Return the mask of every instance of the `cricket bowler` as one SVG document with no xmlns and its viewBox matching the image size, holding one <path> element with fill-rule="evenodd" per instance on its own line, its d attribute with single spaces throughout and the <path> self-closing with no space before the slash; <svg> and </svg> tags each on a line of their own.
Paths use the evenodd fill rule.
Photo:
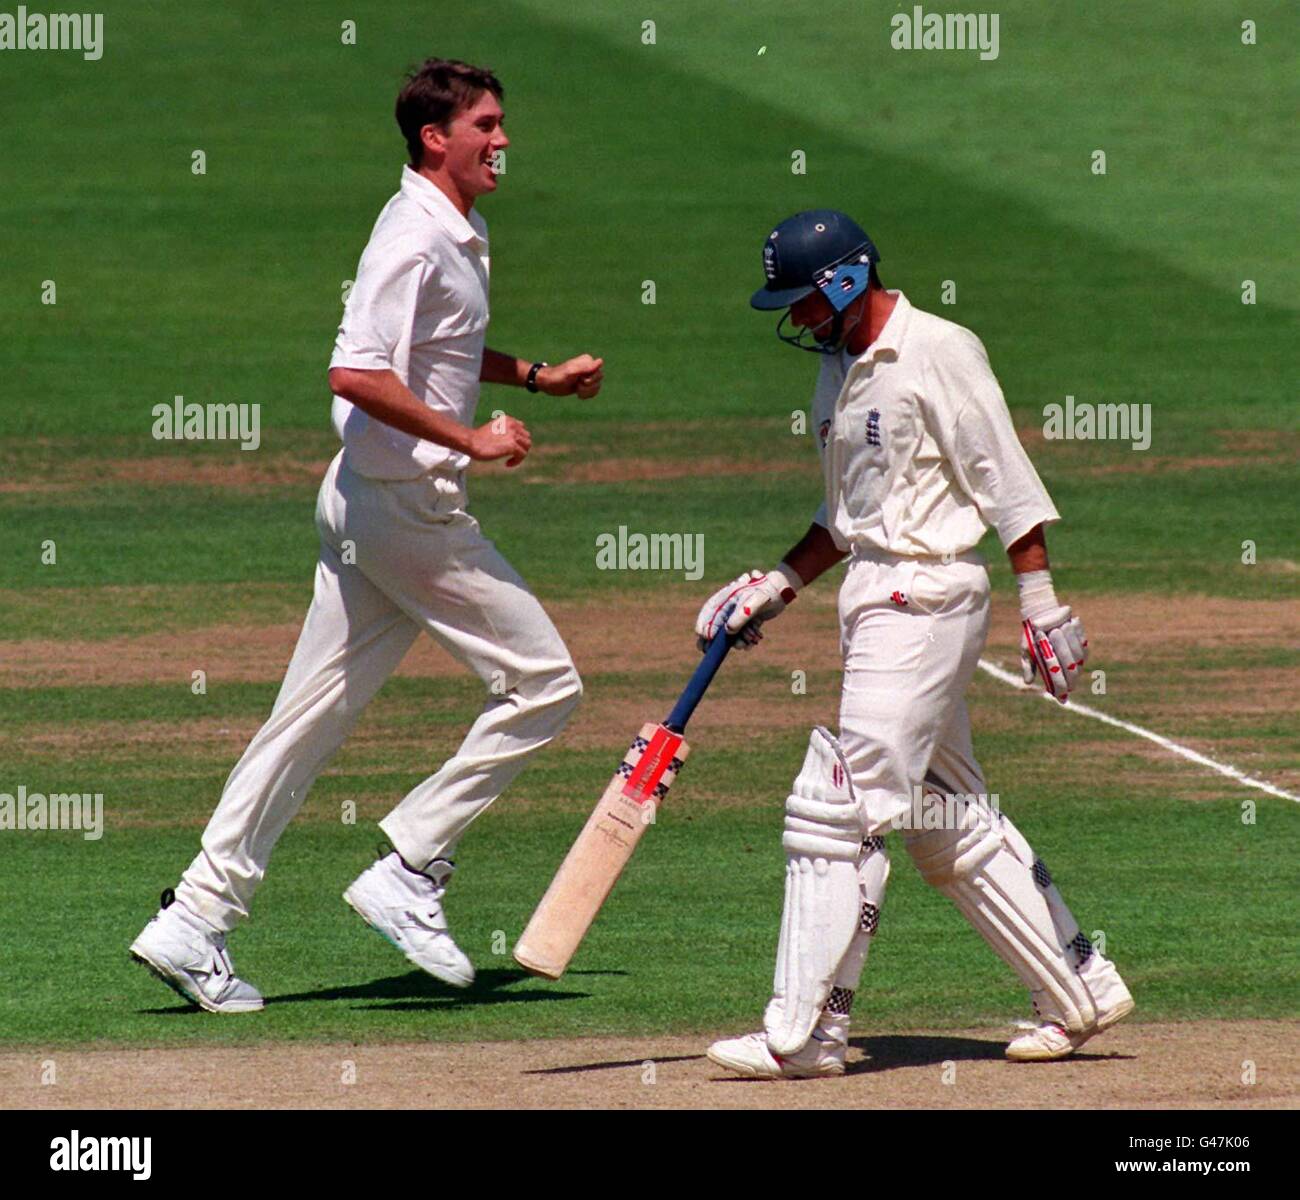
<svg viewBox="0 0 1300 1200">
<path fill-rule="evenodd" d="M 488 349 L 489 230 L 474 203 L 498 188 L 499 155 L 507 146 L 500 83 L 490 71 L 453 60 L 430 59 L 409 77 L 396 102 L 396 118 L 410 153 L 398 191 L 381 211 L 359 264 L 330 361 L 333 424 L 343 443 L 320 487 L 316 516 L 320 545 L 313 600 L 272 713 L 238 762 L 204 833 L 200 852 L 131 947 L 132 955 L 170 986 L 207 1011 L 226 1013 L 260 1010 L 263 996 L 234 973 L 225 938 L 246 916 L 277 840 L 300 807 L 312 782 L 423 630 L 484 683 L 486 703 L 453 757 L 410 792 L 379 824 L 393 847 L 347 888 L 345 902 L 417 966 L 454 987 L 469 986 L 475 970 L 449 933 L 442 904 L 459 838 L 565 724 L 581 697 L 581 682 L 564 643 L 542 606 L 467 510 L 466 473 L 471 461 L 522 462 L 532 445 L 525 423 L 509 415 L 474 426 L 481 382 L 590 398 L 602 388 L 602 360 L 584 354 L 553 366 Z"/>
<path fill-rule="evenodd" d="M 970 330 L 915 308 L 901 292 L 882 288 L 872 239 L 844 213 L 823 209 L 794 215 L 774 228 L 762 248 L 766 282 L 750 299 L 758 310 L 783 311 L 776 330 L 781 340 L 820 356 L 812 408 L 826 495 L 807 532 L 773 570 L 747 572 L 712 595 L 700 610 L 695 632 L 703 645 L 724 626 L 750 647 L 799 592 L 834 565 L 848 559 L 838 604 L 844 670 L 838 736 L 817 727 L 786 805 L 783 842 L 788 867 L 773 989 L 760 1032 L 712 1044 L 709 1059 L 743 1076 L 780 1078 L 843 1074 L 853 998 L 880 915 L 889 868 L 883 834 L 895 828 L 923 877 L 947 897 L 1029 989 L 1036 1018 L 1005 1050 L 1016 1061 L 1061 1059 L 1132 1011 L 1133 999 L 1115 968 L 1081 931 L 1044 865 L 1012 822 L 988 801 L 963 699 L 989 632 L 990 606 L 988 569 L 975 548 L 989 525 L 998 533 L 1016 577 L 1024 632 L 1023 669 L 1064 704 L 1088 654 L 1082 623 L 1054 594 L 1043 530 L 1059 516 L 1020 443 L 983 345 Z"/>
</svg>

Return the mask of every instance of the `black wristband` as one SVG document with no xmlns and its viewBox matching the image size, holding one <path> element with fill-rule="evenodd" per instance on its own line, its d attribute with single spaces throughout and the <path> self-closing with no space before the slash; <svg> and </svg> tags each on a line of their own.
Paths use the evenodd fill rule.
<svg viewBox="0 0 1300 1200">
<path fill-rule="evenodd" d="M 541 369 L 549 365 L 547 362 L 534 362 L 531 367 L 528 373 L 525 384 L 526 389 L 531 393 L 538 393 L 539 389 L 536 382 L 537 376 Z"/>
</svg>

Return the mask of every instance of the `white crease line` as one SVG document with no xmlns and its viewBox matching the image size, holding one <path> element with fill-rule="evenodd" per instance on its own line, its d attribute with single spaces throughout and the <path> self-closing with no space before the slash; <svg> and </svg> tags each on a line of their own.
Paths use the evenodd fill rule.
<svg viewBox="0 0 1300 1200">
<path fill-rule="evenodd" d="M 1146 739 L 1191 761 L 1211 769 L 1246 786 L 1256 788 L 1276 797 L 1300 803 L 1300 798 L 1266 781 L 1255 778 L 1228 764 L 1221 763 L 1140 726 L 1118 719 L 1098 710 L 1085 706 L 1072 698 L 1066 706 L 1061 704 L 1035 685 L 1031 685 L 1039 697 L 1066 711 L 1095 719 Z M 1022 691 L 1026 690 L 1022 678 L 1005 670 L 994 663 L 981 659 L 977 666 L 993 677 Z"/>
</svg>

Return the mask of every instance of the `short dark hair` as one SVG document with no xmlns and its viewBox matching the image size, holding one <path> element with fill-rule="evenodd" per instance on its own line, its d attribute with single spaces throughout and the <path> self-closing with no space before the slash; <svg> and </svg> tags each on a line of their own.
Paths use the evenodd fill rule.
<svg viewBox="0 0 1300 1200">
<path fill-rule="evenodd" d="M 437 125 L 447 132 L 451 121 L 458 113 L 473 105 L 486 90 L 500 100 L 503 96 L 503 87 L 492 71 L 457 60 L 429 58 L 418 68 L 409 73 L 396 101 L 395 116 L 407 144 L 411 165 L 418 168 L 423 155 L 422 128 L 430 124 Z"/>
</svg>

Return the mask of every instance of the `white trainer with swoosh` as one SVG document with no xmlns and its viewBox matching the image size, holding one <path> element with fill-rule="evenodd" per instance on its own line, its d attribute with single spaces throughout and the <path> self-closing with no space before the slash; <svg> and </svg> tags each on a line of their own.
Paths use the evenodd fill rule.
<svg viewBox="0 0 1300 1200">
<path fill-rule="evenodd" d="M 253 986 L 235 975 L 223 933 L 215 929 L 174 900 L 174 894 L 169 889 L 163 892 L 160 910 L 139 935 L 130 948 L 131 956 L 144 965 L 159 979 L 185 998 L 207 1011 L 218 1013 L 241 1013 L 261 1010 L 264 1006 L 263 997 Z"/>
<path fill-rule="evenodd" d="M 404 954 L 409 961 L 441 981 L 457 987 L 468 987 L 474 982 L 475 972 L 471 962 L 455 943 L 449 932 L 442 904 L 447 882 L 454 870 L 454 864 L 447 860 L 436 860 L 423 872 L 412 870 L 394 850 L 382 857 L 356 879 L 343 894 L 343 899 L 373 928 Z"/>
</svg>

